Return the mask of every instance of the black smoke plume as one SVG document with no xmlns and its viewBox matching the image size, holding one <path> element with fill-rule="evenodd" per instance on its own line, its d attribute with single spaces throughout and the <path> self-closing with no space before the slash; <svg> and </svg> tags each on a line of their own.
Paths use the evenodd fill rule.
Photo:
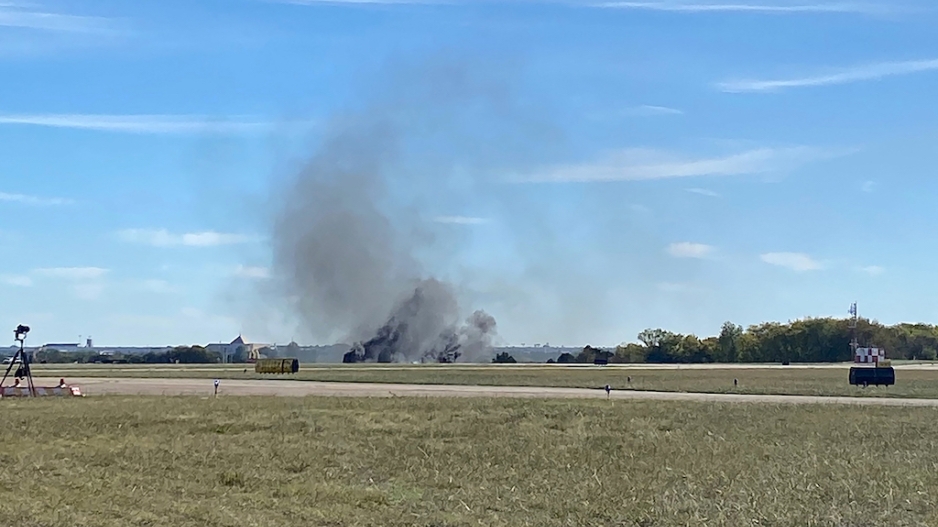
<svg viewBox="0 0 938 527">
<path fill-rule="evenodd" d="M 495 319 L 481 310 L 475 312 L 460 326 L 452 322 L 447 314 L 428 307 L 437 307 L 450 304 L 444 295 L 452 297 L 445 285 L 433 279 L 421 281 L 410 297 L 396 307 L 387 323 L 380 327 L 375 336 L 364 342 L 356 343 L 343 359 L 345 363 L 374 361 L 383 363 L 409 361 L 453 363 L 467 352 L 471 357 L 477 357 L 491 348 L 491 338 L 495 330 Z"/>
<path fill-rule="evenodd" d="M 425 271 L 418 255 L 436 246 L 428 215 L 412 197 L 427 189 L 440 189 L 445 183 L 439 174 L 420 175 L 399 162 L 401 151 L 417 130 L 435 137 L 444 129 L 429 97 L 416 104 L 370 105 L 367 110 L 334 118 L 328 125 L 319 148 L 284 187 L 272 231 L 273 269 L 306 331 L 321 339 L 340 339 L 352 346 L 344 361 L 408 362 L 419 361 L 449 362 L 482 358 L 491 353 L 496 327 L 494 318 L 480 310 L 467 316 L 459 304 L 456 288 Z"/>
</svg>

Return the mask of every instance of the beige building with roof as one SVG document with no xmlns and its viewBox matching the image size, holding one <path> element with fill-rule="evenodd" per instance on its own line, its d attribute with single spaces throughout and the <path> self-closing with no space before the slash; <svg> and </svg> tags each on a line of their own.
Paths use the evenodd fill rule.
<svg viewBox="0 0 938 527">
<path fill-rule="evenodd" d="M 232 363 L 236 357 L 243 353 L 248 360 L 255 360 L 260 357 L 262 349 L 272 347 L 268 344 L 247 342 L 240 333 L 238 337 L 229 343 L 220 343 L 210 344 L 206 346 L 206 350 L 217 352 L 222 356 L 222 362 L 227 363 Z"/>
</svg>

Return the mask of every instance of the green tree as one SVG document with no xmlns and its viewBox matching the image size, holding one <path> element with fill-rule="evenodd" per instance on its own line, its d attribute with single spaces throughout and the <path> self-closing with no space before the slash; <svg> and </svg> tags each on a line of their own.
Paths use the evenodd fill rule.
<svg viewBox="0 0 938 527">
<path fill-rule="evenodd" d="M 576 362 L 581 363 L 591 363 L 595 362 L 597 358 L 608 360 L 615 354 L 613 353 L 599 348 L 595 348 L 587 344 L 583 349 L 576 357 Z"/>
<path fill-rule="evenodd" d="M 680 335 L 661 329 L 646 329 L 638 335 L 639 344 L 630 343 L 618 345 L 612 361 L 619 362 L 679 363 L 714 361 L 719 362 L 750 362 L 754 363 L 777 362 L 840 362 L 853 360 L 850 343 L 852 335 L 848 319 L 822 318 L 806 318 L 787 323 L 767 322 L 743 328 L 730 322 L 723 324 L 719 335 L 701 340 L 693 335 Z M 894 326 L 885 326 L 874 320 L 858 319 L 856 333 L 860 346 L 874 346 L 886 349 L 887 358 L 925 360 L 938 360 L 938 326 L 926 324 L 898 324 Z M 577 358 L 585 363 L 590 360 L 588 353 L 581 352 Z"/>
<path fill-rule="evenodd" d="M 41 349 L 35 353 L 33 360 L 42 363 L 58 364 L 63 363 L 73 362 L 73 360 L 69 358 L 69 354 L 55 349 Z"/>
<path fill-rule="evenodd" d="M 492 360 L 493 363 L 516 363 L 517 361 L 507 352 L 503 352 L 496 355 Z"/>
<path fill-rule="evenodd" d="M 557 362 L 563 364 L 574 363 L 576 362 L 576 358 L 572 353 L 564 352 L 558 357 Z"/>
<path fill-rule="evenodd" d="M 641 363 L 645 362 L 646 348 L 638 344 L 632 343 L 625 343 L 616 347 L 615 353 L 611 360 L 612 362 L 621 363 Z"/>
<path fill-rule="evenodd" d="M 738 361 L 739 357 L 739 340 L 744 331 L 742 327 L 728 321 L 723 324 L 718 340 L 718 350 L 715 358 L 718 362 L 733 363 Z"/>
<path fill-rule="evenodd" d="M 661 329 L 647 329 L 638 334 L 638 339 L 645 345 L 646 349 L 645 357 L 647 362 L 652 363 L 672 363 L 679 362 L 679 347 L 684 338 L 683 336 Z"/>
</svg>

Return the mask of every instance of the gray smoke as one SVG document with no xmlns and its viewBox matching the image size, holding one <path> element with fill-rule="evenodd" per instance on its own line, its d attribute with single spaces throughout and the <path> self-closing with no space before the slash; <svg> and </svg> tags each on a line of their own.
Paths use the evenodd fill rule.
<svg viewBox="0 0 938 527">
<path fill-rule="evenodd" d="M 371 339 L 355 345 L 344 357 L 343 362 L 356 362 L 375 361 L 379 362 L 424 361 L 452 363 L 461 357 L 477 358 L 491 348 L 491 338 L 495 331 L 495 319 L 483 311 L 475 311 L 461 327 L 455 323 L 458 312 L 454 294 L 447 285 L 434 279 L 426 279 L 419 283 L 410 297 L 396 307 L 388 320 Z"/>
<path fill-rule="evenodd" d="M 402 203 L 401 195 L 392 195 L 397 186 L 389 184 L 389 169 L 395 165 L 402 132 L 400 124 L 390 117 L 370 116 L 334 119 L 319 149 L 288 184 L 273 227 L 274 271 L 282 280 L 295 311 L 312 334 L 342 339 L 353 346 L 345 361 L 408 361 L 427 360 L 447 362 L 480 357 L 490 351 L 495 330 L 495 319 L 479 310 L 463 321 L 462 312 L 453 286 L 426 275 L 415 254 L 434 240 L 421 224 L 420 210 Z"/>
</svg>

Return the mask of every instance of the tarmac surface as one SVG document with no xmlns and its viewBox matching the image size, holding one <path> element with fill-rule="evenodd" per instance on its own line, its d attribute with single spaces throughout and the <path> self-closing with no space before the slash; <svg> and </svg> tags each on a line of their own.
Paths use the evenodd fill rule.
<svg viewBox="0 0 938 527">
<path fill-rule="evenodd" d="M 538 387 L 391 384 L 323 382 L 278 380 L 220 380 L 218 396 L 329 396 L 352 397 L 475 397 L 530 398 L 580 398 L 603 399 L 608 395 L 601 389 Z M 780 395 L 713 394 L 677 392 L 659 392 L 624 390 L 612 390 L 608 398 L 620 400 L 653 400 L 730 403 L 797 404 L 823 404 L 938 407 L 938 399 L 847 397 L 829 397 Z M 90 396 L 107 395 L 120 395 L 213 396 L 214 387 L 211 379 L 112 378 L 69 378 L 67 383 L 80 387 L 83 394 Z M 54 386 L 58 384 L 58 378 L 35 378 L 35 386 Z"/>
</svg>

